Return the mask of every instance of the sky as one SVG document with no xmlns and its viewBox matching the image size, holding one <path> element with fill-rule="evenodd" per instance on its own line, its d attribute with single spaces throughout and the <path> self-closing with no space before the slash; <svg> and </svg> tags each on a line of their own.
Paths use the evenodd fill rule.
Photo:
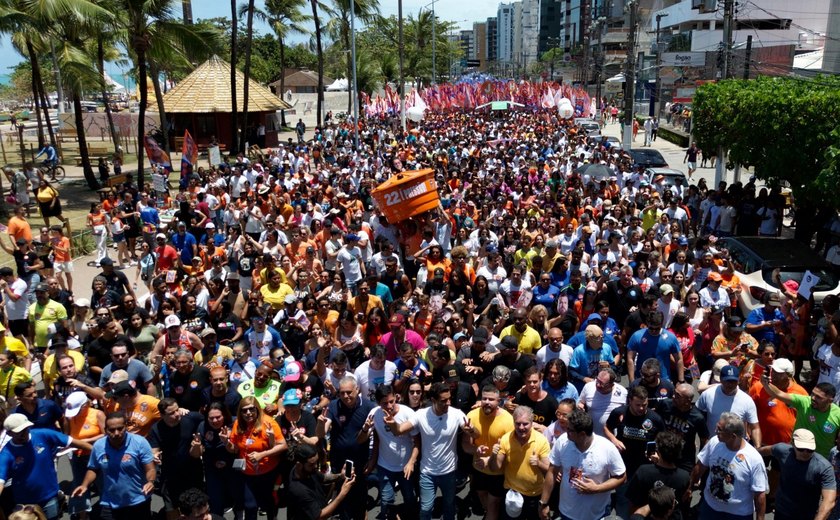
<svg viewBox="0 0 840 520">
<path fill-rule="evenodd" d="M 491 16 L 495 16 L 499 0 L 437 0 L 434 6 L 437 16 L 442 19 L 453 22 L 460 28 L 471 28 L 474 21 L 482 21 Z M 193 16 L 195 20 L 204 18 L 223 17 L 230 17 L 230 3 L 220 0 L 192 0 Z M 24 60 L 15 50 L 11 44 L 8 35 L 0 38 L 0 75 L 10 74 L 9 68 Z M 431 0 L 403 0 L 403 15 L 416 14 L 423 8 L 431 9 Z M 397 15 L 398 0 L 380 0 L 380 11 L 384 16 Z M 107 68 L 110 75 L 120 83 L 125 83 L 122 72 L 119 67 L 110 64 Z M 256 22 L 256 29 L 264 34 L 269 31 L 267 25 Z M 180 14 L 181 6 L 179 0 L 174 0 L 176 13 Z M 264 4 L 264 0 L 256 0 L 256 4 L 259 8 Z M 298 41 L 303 41 L 307 37 L 298 37 Z"/>
</svg>

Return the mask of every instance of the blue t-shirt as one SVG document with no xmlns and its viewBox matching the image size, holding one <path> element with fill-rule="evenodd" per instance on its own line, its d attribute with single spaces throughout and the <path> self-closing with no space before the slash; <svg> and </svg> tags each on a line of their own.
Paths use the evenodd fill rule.
<svg viewBox="0 0 840 520">
<path fill-rule="evenodd" d="M 176 233 L 170 238 L 173 245 L 180 253 L 182 263 L 186 265 L 191 265 L 192 259 L 194 255 L 193 246 L 197 245 L 196 238 L 190 233 L 187 232 L 183 235 Z"/>
<path fill-rule="evenodd" d="M 33 428 L 42 429 L 49 429 L 58 431 L 57 423 L 63 415 L 62 409 L 52 400 L 38 398 L 36 401 L 36 408 L 33 414 L 29 414 L 20 404 L 15 408 L 14 413 L 19 413 L 25 415 L 29 421 L 33 423 Z"/>
<path fill-rule="evenodd" d="M 769 322 L 775 320 L 779 320 L 784 322 L 785 318 L 781 311 L 777 308 L 773 308 L 771 312 L 766 312 L 763 306 L 750 312 L 744 324 L 759 325 L 763 322 Z M 764 340 L 770 341 L 778 348 L 781 342 L 781 337 L 775 331 L 775 327 L 768 327 L 760 331 L 750 333 L 759 343 Z"/>
<path fill-rule="evenodd" d="M 574 401 L 578 401 L 579 395 L 578 391 L 571 382 L 567 382 L 567 384 L 559 389 L 553 389 L 545 379 L 542 384 L 542 388 L 559 403 L 562 399 L 573 399 Z"/>
<path fill-rule="evenodd" d="M 680 354 L 680 348 L 678 340 L 674 334 L 663 329 L 658 336 L 650 335 L 647 329 L 641 329 L 632 335 L 627 345 L 628 355 L 632 352 L 636 352 L 637 356 L 635 362 L 635 378 L 640 377 L 641 366 L 645 360 L 653 357 L 657 358 L 660 364 L 661 377 L 663 380 L 670 381 L 671 354 Z"/>
<path fill-rule="evenodd" d="M 7 482 L 11 479 L 15 482 L 12 487 L 14 500 L 19 504 L 42 504 L 57 496 L 59 491 L 58 480 L 54 462 L 54 453 L 68 446 L 70 438 L 64 434 L 53 430 L 33 428 L 30 432 L 30 441 L 23 445 L 17 445 L 12 442 L 7 443 L 0 453 L 0 480 Z"/>
<path fill-rule="evenodd" d="M 126 432 L 126 439 L 121 447 L 115 448 L 111 445 L 107 437 L 97 440 L 94 444 L 88 464 L 88 468 L 97 472 L 102 480 L 100 504 L 113 508 L 119 508 L 137 505 L 147 501 L 148 497 L 144 495 L 142 489 L 146 482 L 146 477 L 144 465 L 153 461 L 152 450 L 147 440 L 141 436 Z"/>
<path fill-rule="evenodd" d="M 566 343 L 571 347 L 576 348 L 581 345 L 585 345 L 586 341 L 585 336 L 585 331 L 580 331 L 572 336 Z M 605 333 L 604 335 L 603 342 L 610 347 L 613 356 L 619 354 L 619 349 L 617 344 L 614 339 L 611 335 Z"/>
<path fill-rule="evenodd" d="M 589 348 L 587 344 L 582 344 L 575 347 L 569 364 L 569 370 L 574 380 L 574 383 L 578 391 L 583 387 L 583 377 L 595 378 L 598 374 L 600 362 L 607 361 L 611 368 L 615 369 L 614 360 L 614 354 L 605 337 L 600 350 L 596 350 Z"/>
<path fill-rule="evenodd" d="M 532 289 L 533 296 L 532 303 L 542 305 L 546 307 L 551 315 L 556 314 L 556 303 L 557 299 L 560 294 L 560 288 L 550 284 L 545 289 L 539 284 Z"/>
</svg>

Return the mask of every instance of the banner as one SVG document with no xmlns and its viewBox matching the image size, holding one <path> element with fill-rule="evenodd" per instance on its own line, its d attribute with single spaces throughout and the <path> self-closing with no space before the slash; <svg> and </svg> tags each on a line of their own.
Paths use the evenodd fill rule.
<svg viewBox="0 0 840 520">
<path fill-rule="evenodd" d="M 181 176 L 182 178 L 192 173 L 193 169 L 197 162 L 198 154 L 198 150 L 197 145 L 187 129 L 185 131 L 182 149 L 181 170 Z"/>
<path fill-rule="evenodd" d="M 170 159 L 167 153 L 162 149 L 154 138 L 148 134 L 144 136 L 144 147 L 149 160 L 152 165 L 156 165 L 164 169 L 168 172 L 172 171 L 172 167 Z"/>
<path fill-rule="evenodd" d="M 220 150 L 219 146 L 213 146 L 208 148 L 208 156 L 210 167 L 217 166 L 222 163 Z"/>
<path fill-rule="evenodd" d="M 666 52 L 662 54 L 662 66 L 683 67 L 705 67 L 705 52 Z"/>
</svg>

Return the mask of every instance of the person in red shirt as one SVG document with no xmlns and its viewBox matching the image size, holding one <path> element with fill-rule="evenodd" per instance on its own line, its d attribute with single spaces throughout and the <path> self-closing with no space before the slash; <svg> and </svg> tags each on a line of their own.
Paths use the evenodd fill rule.
<svg viewBox="0 0 840 520">
<path fill-rule="evenodd" d="M 166 244 L 167 237 L 162 233 L 158 233 L 156 236 L 157 247 L 154 251 L 157 257 L 156 270 L 156 275 L 175 269 L 180 265 L 180 256 L 173 246 Z"/>
</svg>

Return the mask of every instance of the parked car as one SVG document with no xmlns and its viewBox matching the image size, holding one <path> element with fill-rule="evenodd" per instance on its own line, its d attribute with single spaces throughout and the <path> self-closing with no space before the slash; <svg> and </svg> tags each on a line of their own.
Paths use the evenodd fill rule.
<svg viewBox="0 0 840 520">
<path fill-rule="evenodd" d="M 641 149 L 631 149 L 626 151 L 631 157 L 632 161 L 632 165 L 634 168 L 641 165 L 647 168 L 667 168 L 668 164 L 660 152 L 651 148 L 645 148 Z"/>
<path fill-rule="evenodd" d="M 587 118 L 576 118 L 574 121 L 576 125 L 580 126 L 586 131 L 588 136 L 597 136 L 601 135 L 601 129 L 599 123 L 591 119 Z"/>
<path fill-rule="evenodd" d="M 686 175 L 682 171 L 668 168 L 648 168 L 645 173 L 651 183 L 657 176 L 661 175 L 665 177 L 664 182 L 666 186 L 675 186 L 682 197 L 687 190 L 689 185 Z"/>
<path fill-rule="evenodd" d="M 599 135 L 597 136 L 593 136 L 592 140 L 597 144 L 605 144 L 609 149 L 613 151 L 618 150 L 618 151 L 622 150 L 621 141 L 617 137 L 611 136 Z"/>
<path fill-rule="evenodd" d="M 818 306 L 828 294 L 840 294 L 840 280 L 836 269 L 808 247 L 793 239 L 768 237 L 730 237 L 720 239 L 717 244 L 721 248 L 726 248 L 736 273 L 740 279 L 742 290 L 739 297 L 738 305 L 745 316 L 752 310 L 761 306 L 763 298 L 768 291 L 781 292 L 780 288 L 774 280 L 776 271 L 781 282 L 793 280 L 800 284 L 807 270 L 820 279 L 813 289 L 814 300 Z"/>
</svg>

